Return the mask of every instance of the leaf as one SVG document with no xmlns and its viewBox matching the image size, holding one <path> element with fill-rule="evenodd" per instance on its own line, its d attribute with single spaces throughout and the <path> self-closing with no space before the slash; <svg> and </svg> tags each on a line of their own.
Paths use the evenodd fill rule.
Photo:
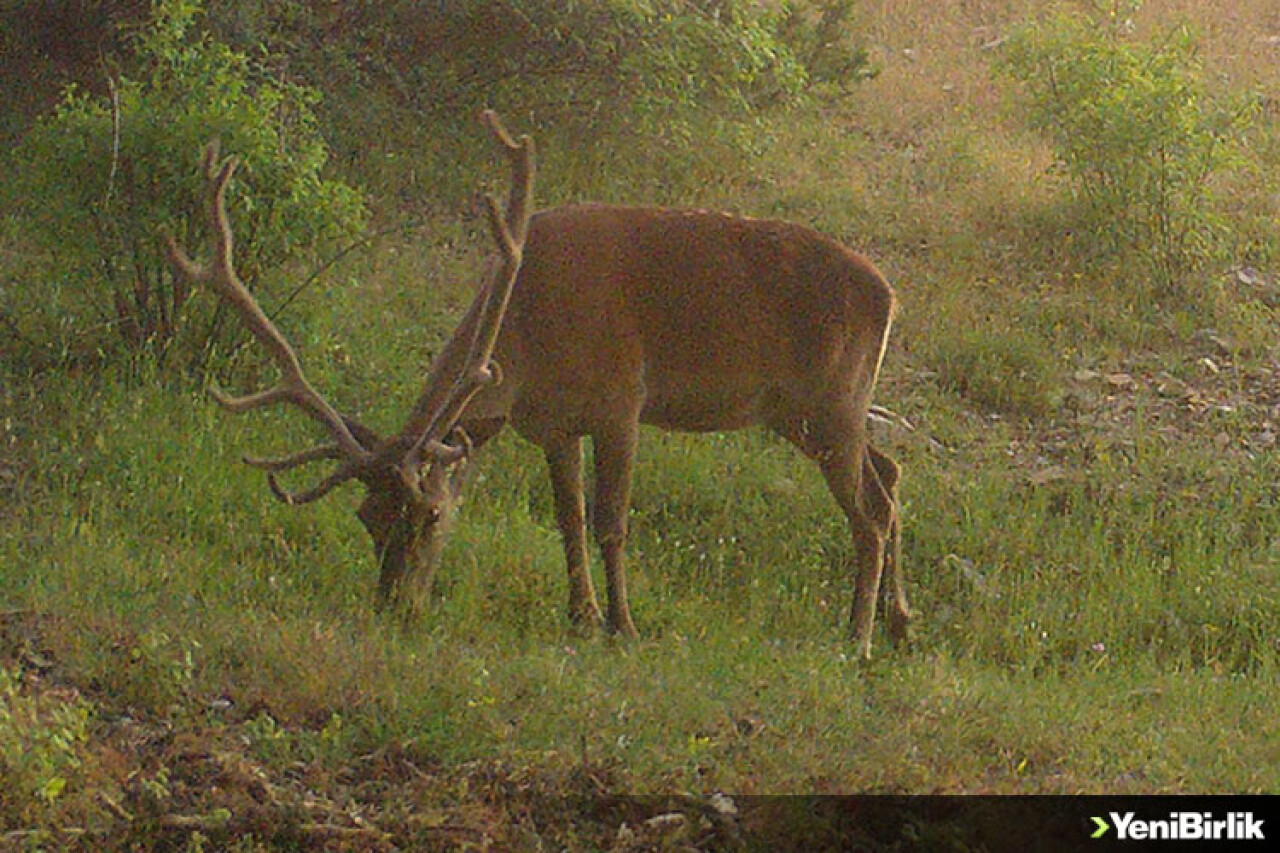
<svg viewBox="0 0 1280 853">
<path fill-rule="evenodd" d="M 65 789 L 67 781 L 64 777 L 58 776 L 53 776 L 46 780 L 40 789 L 39 793 L 42 798 L 49 802 L 55 800 Z"/>
</svg>

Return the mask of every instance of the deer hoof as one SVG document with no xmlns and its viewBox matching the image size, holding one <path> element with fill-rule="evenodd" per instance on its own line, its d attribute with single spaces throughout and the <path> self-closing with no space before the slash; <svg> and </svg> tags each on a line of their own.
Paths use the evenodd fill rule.
<svg viewBox="0 0 1280 853">
<path fill-rule="evenodd" d="M 577 631 L 585 636 L 598 632 L 603 628 L 605 623 L 598 606 L 593 603 L 587 606 L 571 606 L 569 613 L 570 621 Z"/>
<path fill-rule="evenodd" d="M 612 635 L 617 638 L 630 641 L 639 639 L 639 634 L 628 614 L 625 618 L 612 620 L 609 626 L 609 630 Z"/>
</svg>

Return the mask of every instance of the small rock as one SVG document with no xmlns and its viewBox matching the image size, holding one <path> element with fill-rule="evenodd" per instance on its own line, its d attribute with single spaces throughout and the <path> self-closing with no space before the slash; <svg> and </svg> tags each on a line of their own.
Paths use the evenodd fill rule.
<svg viewBox="0 0 1280 853">
<path fill-rule="evenodd" d="M 736 816 L 738 812 L 736 805 L 730 796 L 720 792 L 712 794 L 709 800 L 711 807 L 719 814 L 723 816 L 730 817 Z"/>
<path fill-rule="evenodd" d="M 1112 388 L 1127 390 L 1132 389 L 1137 387 L 1137 382 L 1132 375 L 1124 372 L 1114 372 L 1106 375 L 1106 381 Z"/>
<path fill-rule="evenodd" d="M 673 812 L 655 816 L 646 820 L 644 824 L 647 828 L 664 832 L 668 832 L 677 830 L 683 827 L 687 820 L 684 814 L 677 812 Z"/>
</svg>

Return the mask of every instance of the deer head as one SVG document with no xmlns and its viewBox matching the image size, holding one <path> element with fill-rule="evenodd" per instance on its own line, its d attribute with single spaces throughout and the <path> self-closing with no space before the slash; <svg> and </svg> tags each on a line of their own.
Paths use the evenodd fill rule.
<svg viewBox="0 0 1280 853">
<path fill-rule="evenodd" d="M 460 416 L 481 388 L 501 382 L 501 370 L 491 356 L 521 263 L 531 210 L 534 169 L 532 141 L 526 136 L 514 141 L 491 110 L 482 118 L 512 163 L 513 181 L 505 209 L 493 197 L 486 197 L 487 218 L 497 249 L 466 317 L 442 350 L 402 430 L 385 440 L 354 418 L 337 411 L 307 380 L 296 352 L 237 275 L 233 257 L 233 235 L 224 199 L 238 163 L 234 157 L 220 159 L 217 141 L 207 144 L 202 162 L 207 184 L 206 215 L 210 240 L 209 259 L 200 265 L 167 236 L 168 258 L 179 276 L 214 289 L 280 368 L 281 380 L 269 389 L 237 398 L 211 388 L 215 400 L 231 412 L 243 412 L 278 403 L 292 404 L 325 428 L 331 441 L 278 459 L 245 455 L 244 463 L 267 472 L 267 482 L 276 499 L 293 506 L 317 501 L 344 483 L 358 479 L 367 493 L 357 514 L 373 541 L 380 568 L 378 604 L 412 614 L 420 611 L 427 601 L 443 527 L 451 515 L 471 446 L 468 437 L 457 427 Z M 286 492 L 276 474 L 318 461 L 336 463 L 330 473 L 308 489 Z"/>
</svg>

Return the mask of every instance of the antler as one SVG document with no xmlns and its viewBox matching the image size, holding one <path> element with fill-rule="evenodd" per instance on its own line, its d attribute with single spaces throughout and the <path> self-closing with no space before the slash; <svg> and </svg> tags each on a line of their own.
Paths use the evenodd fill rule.
<svg viewBox="0 0 1280 853">
<path fill-rule="evenodd" d="M 501 381 L 501 371 L 491 358 L 520 265 L 532 207 L 533 143 L 527 135 L 513 141 L 493 111 L 487 110 L 481 116 L 512 162 L 513 180 L 505 211 L 493 197 L 486 197 L 489 226 L 500 253 L 463 324 L 446 345 L 446 352 L 466 353 L 461 369 L 452 369 L 457 357 L 441 358 L 401 435 L 385 443 L 359 422 L 336 411 L 307 381 L 295 351 L 236 274 L 233 261 L 233 235 L 225 207 L 225 193 L 238 162 L 233 156 L 219 162 L 217 141 L 207 144 L 204 156 L 211 255 L 208 264 L 197 264 L 166 234 L 169 261 L 178 274 L 193 282 L 208 284 L 227 302 L 280 368 L 282 379 L 270 389 L 235 398 L 211 387 L 212 396 L 224 407 L 236 413 L 280 402 L 292 403 L 326 427 L 332 439 L 330 443 L 280 458 L 243 457 L 246 464 L 265 470 L 272 493 L 287 504 L 302 504 L 317 500 L 342 484 L 388 464 L 399 468 L 402 479 L 414 494 L 421 495 L 420 480 L 424 453 L 438 464 L 452 465 L 467 455 L 470 448 L 464 435 L 456 444 L 445 443 L 469 403 L 484 386 Z M 275 474 L 318 460 L 340 460 L 338 468 L 307 491 L 289 492 L 279 486 Z M 442 401 L 435 398 L 451 382 Z M 456 338 L 470 332 L 470 340 Z"/>
<path fill-rule="evenodd" d="M 233 310 L 252 334 L 266 349 L 281 371 L 282 377 L 273 388 L 240 397 L 230 397 L 215 387 L 210 390 L 216 401 L 231 412 L 242 412 L 280 402 L 292 403 L 324 426 L 333 438 L 333 443 L 277 459 L 244 456 L 245 463 L 268 471 L 269 483 L 274 494 L 284 502 L 293 504 L 310 502 L 326 494 L 338 485 L 359 475 L 374 457 L 357 439 L 348 424 L 369 438 L 368 431 L 335 410 L 310 384 L 303 373 L 296 352 L 264 312 L 236 273 L 233 260 L 233 236 L 225 205 L 226 189 L 238 164 L 234 156 L 218 162 L 219 145 L 215 139 L 206 146 L 203 165 L 207 186 L 207 212 L 210 237 L 210 259 L 207 264 L 197 264 L 181 249 L 170 235 L 166 235 L 168 259 L 178 273 L 193 282 L 211 285 Z M 281 490 L 273 474 L 319 459 L 344 459 L 336 471 L 313 488 L 297 494 Z"/>
<path fill-rule="evenodd" d="M 485 110 L 481 117 L 505 151 L 512 165 L 513 177 L 505 212 L 493 195 L 485 196 L 490 229 L 500 251 L 500 261 L 490 268 L 488 277 L 476 299 L 484 301 L 470 344 L 466 360 L 447 396 L 427 421 L 427 427 L 414 442 L 401 464 L 402 475 L 411 486 L 416 484 L 424 453 L 431 455 L 438 464 L 451 464 L 466 455 L 468 447 L 447 444 L 445 440 L 474 396 L 484 387 L 501 381 L 501 368 L 492 359 L 492 354 L 520 267 L 531 213 L 534 171 L 534 145 L 529 135 L 522 135 L 518 142 L 513 140 L 493 110 Z"/>
</svg>

